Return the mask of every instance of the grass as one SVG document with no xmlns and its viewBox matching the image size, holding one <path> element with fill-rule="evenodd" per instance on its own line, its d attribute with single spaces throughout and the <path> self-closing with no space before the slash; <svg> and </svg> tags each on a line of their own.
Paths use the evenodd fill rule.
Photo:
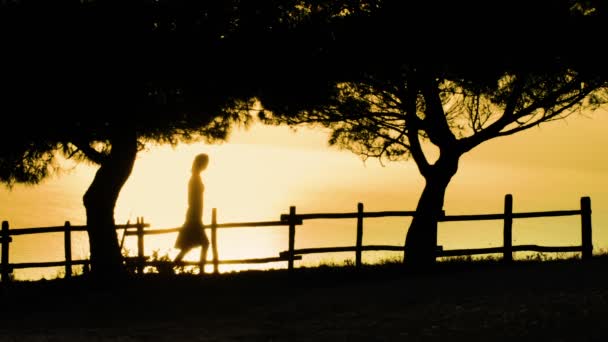
<svg viewBox="0 0 608 342">
<path fill-rule="evenodd" d="M 537 256 L 505 265 L 497 258 L 449 258 L 426 270 L 405 269 L 398 260 L 389 260 L 357 270 L 353 265 L 329 263 L 318 267 L 298 268 L 290 276 L 286 270 L 236 272 L 200 277 L 195 274 L 170 275 L 157 273 L 102 286 L 83 275 L 70 280 L 22 281 L 0 286 L 0 341 L 7 341 L 335 341 L 513 341 L 603 341 L 608 340 L 608 326 L 605 322 L 608 312 L 608 256 L 603 254 L 584 261 L 574 257 L 559 259 Z"/>
</svg>

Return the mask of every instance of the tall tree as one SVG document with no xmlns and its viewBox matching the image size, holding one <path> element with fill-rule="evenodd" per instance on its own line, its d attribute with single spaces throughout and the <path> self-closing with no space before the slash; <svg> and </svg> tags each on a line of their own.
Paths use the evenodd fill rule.
<svg viewBox="0 0 608 342">
<path fill-rule="evenodd" d="M 418 265 L 434 263 L 438 219 L 441 213 L 448 184 L 457 171 L 461 156 L 488 140 L 517 133 L 549 121 L 562 119 L 577 111 L 594 109 L 608 102 L 608 76 L 606 65 L 598 48 L 607 13 L 603 2 L 559 0 L 477 2 L 473 1 L 387 1 L 382 1 L 368 14 L 333 22 L 327 31 L 334 38 L 311 64 L 322 71 L 311 79 L 321 96 L 311 103 L 307 97 L 287 97 L 269 88 L 260 97 L 265 109 L 264 117 L 269 124 L 321 125 L 332 129 L 330 143 L 364 156 L 392 160 L 413 158 L 426 182 L 405 240 L 404 259 Z M 439 150 L 438 159 L 432 160 L 421 147 L 426 140 Z"/>
<path fill-rule="evenodd" d="M 148 142 L 175 144 L 200 140 L 212 142 L 225 140 L 233 123 L 247 123 L 250 100 L 256 93 L 259 71 L 256 67 L 266 53 L 257 55 L 256 47 L 272 48 L 268 35 L 283 26 L 299 12 L 285 13 L 298 2 L 270 1 L 257 3 L 234 0 L 215 1 L 163 0 L 115 1 L 110 0 L 52 1 L 22 0 L 0 2 L 0 32 L 3 39 L 0 61 L 3 70 L 0 82 L 0 104 L 3 132 L 0 136 L 0 181 L 10 186 L 16 183 L 36 184 L 60 169 L 62 157 L 98 165 L 99 169 L 84 196 L 93 273 L 106 278 L 124 272 L 114 224 L 114 208 L 121 190 L 132 170 L 138 151 Z"/>
</svg>

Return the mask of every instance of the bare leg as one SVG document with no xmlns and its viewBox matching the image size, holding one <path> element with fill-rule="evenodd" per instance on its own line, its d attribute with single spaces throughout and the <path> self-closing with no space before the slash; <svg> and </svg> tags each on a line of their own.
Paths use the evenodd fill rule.
<svg viewBox="0 0 608 342">
<path fill-rule="evenodd" d="M 187 254 L 188 250 L 186 249 L 182 249 L 176 257 L 175 256 L 174 263 L 176 264 L 180 264 L 184 256 Z"/>
<path fill-rule="evenodd" d="M 204 274 L 204 270 L 206 263 L 207 254 L 208 248 L 208 243 L 203 243 L 202 247 L 201 245 L 200 265 L 200 274 L 202 275 Z"/>
<path fill-rule="evenodd" d="M 209 246 L 209 242 L 205 235 L 203 235 L 203 242 L 201 247 L 200 264 L 200 274 L 202 275 L 204 274 L 204 270 L 206 263 L 207 257 L 207 253 Z"/>
</svg>

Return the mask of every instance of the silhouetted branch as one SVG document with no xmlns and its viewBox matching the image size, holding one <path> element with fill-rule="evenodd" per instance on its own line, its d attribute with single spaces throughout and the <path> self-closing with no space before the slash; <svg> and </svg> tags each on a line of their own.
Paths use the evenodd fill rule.
<svg viewBox="0 0 608 342">
<path fill-rule="evenodd" d="M 504 111 L 500 118 L 488 127 L 469 137 L 461 140 L 463 149 L 467 151 L 487 140 L 500 136 L 509 135 L 524 130 L 555 117 L 566 110 L 578 104 L 588 95 L 590 91 L 577 90 L 581 83 L 573 80 L 548 94 L 544 97 L 535 101 L 528 106 L 523 108 L 519 111 L 515 111 L 517 104 L 522 95 L 523 79 L 517 78 Z M 518 122 L 520 120 L 543 108 L 550 109 L 560 105 L 565 102 L 567 102 L 565 106 L 557 110 L 553 110 L 551 114 L 547 115 L 545 114 L 536 120 L 529 124 Z M 505 132 L 501 131 L 512 123 L 518 123 L 518 127 Z M 571 96 L 560 99 L 566 94 L 573 92 L 576 92 Z"/>
<path fill-rule="evenodd" d="M 559 109 L 554 111 L 550 115 L 545 115 L 533 121 L 506 131 L 502 131 L 497 134 L 497 136 L 506 136 L 511 135 L 538 125 L 543 122 L 551 121 L 558 118 L 562 119 L 573 113 L 569 113 L 564 116 L 559 116 L 562 114 L 572 108 L 578 105 L 580 102 L 586 95 L 579 95 L 583 97 L 577 97 L 571 100 L 571 102 L 565 105 Z"/>
<path fill-rule="evenodd" d="M 449 127 L 440 97 L 438 88 L 435 81 L 431 79 L 433 77 L 425 75 L 419 82 L 421 82 L 421 88 L 426 107 L 425 114 L 426 116 L 422 122 L 424 129 L 432 143 L 441 148 L 451 145 L 456 141 L 456 139 Z"/>
<path fill-rule="evenodd" d="M 77 149 L 83 153 L 89 160 L 97 164 L 102 165 L 107 158 L 107 155 L 93 148 L 88 142 L 80 141 L 75 141 L 71 143 L 78 148 Z"/>
<path fill-rule="evenodd" d="M 417 115 L 417 90 L 411 85 L 409 85 L 405 100 L 406 108 L 406 116 L 409 126 L 406 133 L 410 147 L 410 152 L 422 175 L 426 175 L 430 169 L 430 165 L 422 149 L 419 138 L 419 131 L 421 123 L 421 119 Z"/>
</svg>

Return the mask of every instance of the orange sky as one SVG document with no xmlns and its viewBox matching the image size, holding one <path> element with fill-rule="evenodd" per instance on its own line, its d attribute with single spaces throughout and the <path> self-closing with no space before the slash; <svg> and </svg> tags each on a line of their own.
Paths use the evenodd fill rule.
<svg viewBox="0 0 608 342">
<path fill-rule="evenodd" d="M 115 213 L 117 224 L 142 216 L 156 228 L 178 227 L 182 222 L 186 205 L 186 189 L 191 160 L 199 152 L 210 154 L 209 168 L 202 174 L 205 185 L 205 215 L 207 220 L 212 207 L 218 207 L 219 221 L 238 221 L 275 220 L 292 205 L 296 205 L 299 212 L 333 212 L 354 211 L 358 202 L 364 202 L 366 210 L 413 210 L 424 183 L 413 162 L 390 163 L 383 167 L 374 159 L 364 163 L 353 153 L 327 147 L 327 133 L 322 130 L 300 129 L 295 133 L 285 127 L 267 127 L 256 124 L 248 130 L 236 130 L 227 143 L 211 146 L 202 144 L 182 145 L 174 149 L 167 147 L 153 147 L 139 155 L 132 175 L 122 191 Z M 580 196 L 591 196 L 592 201 L 595 250 L 608 248 L 608 157 L 602 150 L 608 143 L 608 111 L 598 111 L 591 115 L 573 117 L 485 143 L 462 158 L 459 170 L 448 189 L 444 208 L 448 214 L 497 213 L 502 211 L 504 194 L 513 193 L 515 211 L 532 211 L 578 209 Z M 80 199 L 94 175 L 94 167 L 81 165 L 59 178 L 50 179 L 37 187 L 16 186 L 12 191 L 0 189 L 0 220 L 9 220 L 12 227 L 54 226 L 69 220 L 74 224 L 83 224 L 85 219 Z M 580 243 L 580 218 L 516 220 L 513 238 L 522 242 L 551 245 Z M 237 230 L 221 235 L 225 258 L 271 256 L 283 247 L 286 232 L 270 229 L 267 237 L 259 238 L 257 232 Z M 439 243 L 453 248 L 482 247 L 496 244 L 501 237 L 500 222 L 478 224 L 446 223 L 440 224 Z M 352 222 L 310 223 L 298 231 L 297 247 L 347 245 L 355 237 Z M 61 260 L 62 246 L 46 245 L 44 237 L 28 239 L 19 238 L 21 248 L 15 244 L 15 261 Z M 387 220 L 370 222 L 364 243 L 402 244 L 407 221 Z M 174 253 L 171 249 L 174 237 L 163 237 L 150 244 L 149 248 L 155 248 Z M 86 239 L 82 237 L 74 252 L 86 254 Z"/>
</svg>

